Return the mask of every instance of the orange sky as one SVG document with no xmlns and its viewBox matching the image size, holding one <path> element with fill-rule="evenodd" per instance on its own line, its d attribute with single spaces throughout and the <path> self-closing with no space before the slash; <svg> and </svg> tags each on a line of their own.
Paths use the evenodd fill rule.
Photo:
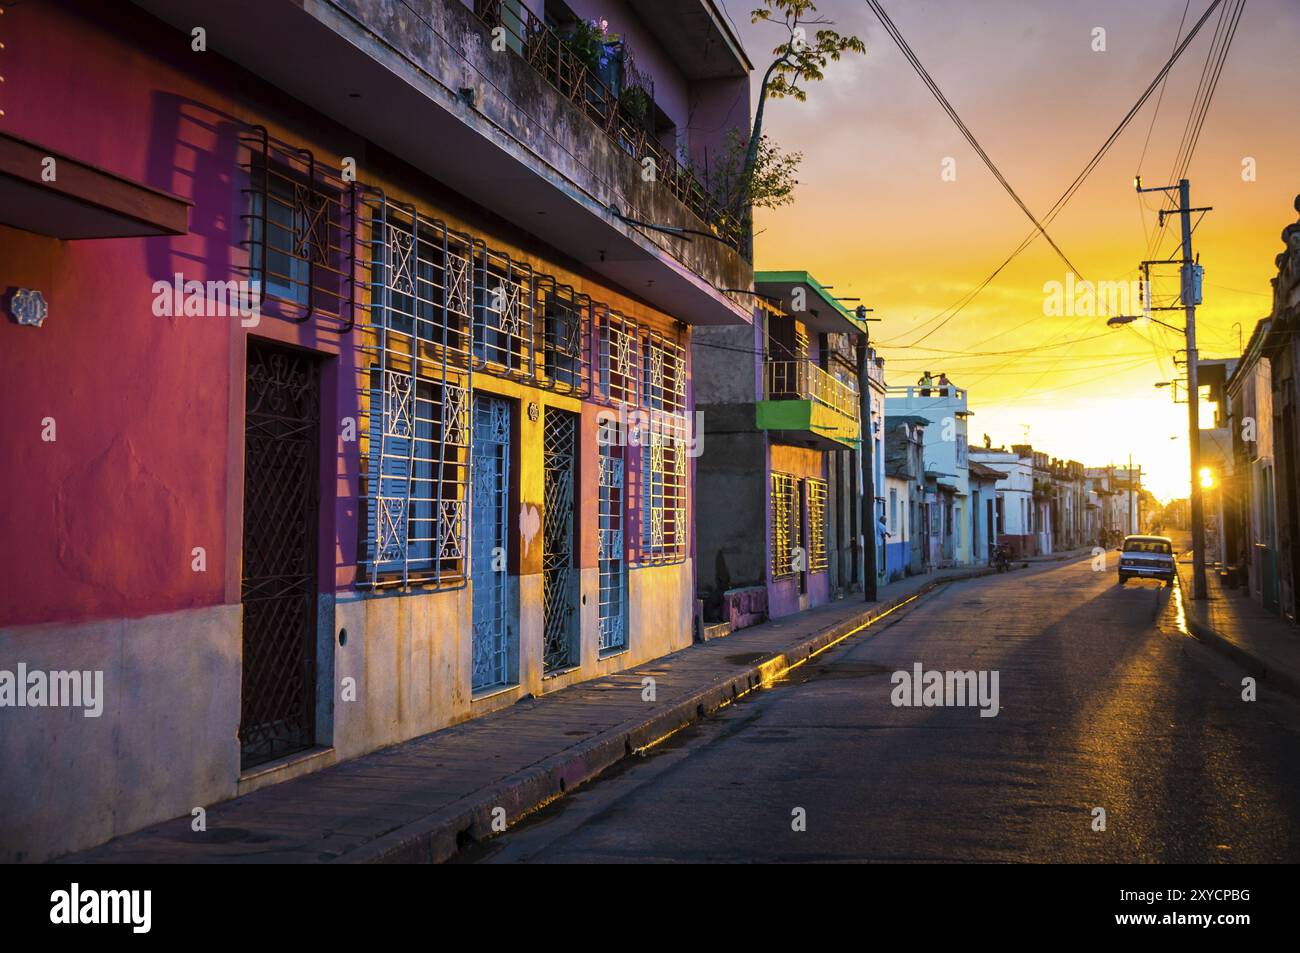
<svg viewBox="0 0 1300 953">
<path fill-rule="evenodd" d="M 1149 476 L 1147 484 L 1161 499 L 1187 493 L 1186 407 L 1152 384 L 1175 376 L 1172 355 L 1182 337 L 1158 327 L 1107 330 L 1104 318 L 1044 316 L 1044 282 L 1065 282 L 1066 266 L 1040 238 L 958 315 L 915 347 L 903 348 L 935 325 L 927 321 L 974 289 L 1033 228 L 975 155 L 861 0 L 822 0 L 818 10 L 867 42 L 868 54 L 833 65 L 805 102 L 771 101 L 765 129 L 785 148 L 805 153 L 794 205 L 758 213 L 757 268 L 807 269 L 843 296 L 860 296 L 883 322 L 871 325 L 891 384 L 912 383 L 926 368 L 970 389 L 972 443 L 988 432 L 995 445 L 1028 439 L 1040 450 L 1093 465 L 1127 461 L 1129 452 Z M 1170 55 L 1186 0 L 883 0 L 887 11 L 974 135 L 1034 213 L 1042 216 L 1078 174 Z M 1202 358 L 1236 355 L 1239 322 L 1243 339 L 1269 310 L 1281 229 L 1297 217 L 1292 204 L 1300 187 L 1300 116 L 1294 102 L 1300 59 L 1300 0 L 1249 0 L 1189 170 L 1194 206 L 1214 206 L 1193 236 L 1206 273 L 1204 303 L 1197 313 Z M 1171 72 L 1145 157 L 1139 166 L 1157 100 L 1154 95 L 1048 231 L 1085 278 L 1097 281 L 1132 281 L 1143 258 L 1160 196 L 1136 196 L 1131 181 L 1139 170 L 1148 186 L 1167 184 L 1218 16 L 1216 12 Z M 748 23 L 753 0 L 725 0 L 760 76 L 779 28 Z M 1211 0 L 1190 0 L 1186 30 L 1201 16 Z M 1095 27 L 1106 29 L 1106 52 L 1091 50 Z M 1255 158 L 1256 181 L 1242 181 L 1243 158 Z M 956 181 L 944 181 L 940 174 L 946 157 L 955 159 Z M 1165 258 L 1175 250 L 1174 219 L 1163 247 Z M 1023 350 L 1063 341 L 1080 343 L 1038 351 Z M 1181 311 L 1156 315 L 1181 326 Z"/>
</svg>

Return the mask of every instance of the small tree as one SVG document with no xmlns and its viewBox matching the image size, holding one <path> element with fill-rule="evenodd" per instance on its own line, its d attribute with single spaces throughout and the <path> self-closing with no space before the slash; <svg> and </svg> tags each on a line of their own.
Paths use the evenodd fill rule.
<svg viewBox="0 0 1300 953">
<path fill-rule="evenodd" d="M 803 155 L 799 152 L 786 152 L 764 133 L 760 137 L 754 162 L 746 169 L 750 138 L 739 129 L 731 131 L 726 147 L 711 172 L 699 177 L 706 180 L 718 203 L 725 209 L 756 207 L 774 208 L 793 202 L 793 191 L 798 182 L 796 174 Z"/>
<path fill-rule="evenodd" d="M 765 6 L 752 11 L 751 18 L 754 24 L 765 21 L 782 24 L 787 33 L 786 39 L 772 50 L 774 58 L 764 74 L 741 170 L 741 187 L 736 190 L 733 212 L 738 219 L 748 220 L 751 188 L 764 146 L 763 121 L 767 99 L 788 97 L 801 101 L 807 100 L 806 83 L 823 80 L 827 63 L 840 60 L 845 52 L 865 53 L 865 44 L 856 36 L 843 36 L 831 29 L 833 22 L 818 15 L 814 0 L 763 0 Z M 808 33 L 810 27 L 816 28 L 810 40 Z"/>
</svg>

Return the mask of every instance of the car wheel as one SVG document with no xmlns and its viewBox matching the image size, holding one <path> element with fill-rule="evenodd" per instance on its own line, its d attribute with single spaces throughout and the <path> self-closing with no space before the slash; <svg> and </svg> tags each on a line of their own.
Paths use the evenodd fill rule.
<svg viewBox="0 0 1300 953">
<path fill-rule="evenodd" d="M 1118 585 L 1123 586 L 1126 582 L 1128 577 L 1122 574 L 1118 576 Z"/>
</svg>

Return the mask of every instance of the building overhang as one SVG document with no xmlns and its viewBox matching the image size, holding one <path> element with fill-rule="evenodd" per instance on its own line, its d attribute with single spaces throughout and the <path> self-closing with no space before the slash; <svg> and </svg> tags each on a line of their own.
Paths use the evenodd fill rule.
<svg viewBox="0 0 1300 953">
<path fill-rule="evenodd" d="M 758 293 L 781 302 L 782 310 L 806 325 L 809 329 L 822 333 L 866 333 L 866 325 L 834 298 L 829 291 L 806 271 L 756 271 L 754 278 L 755 288 Z M 794 307 L 800 297 L 804 306 L 801 310 Z"/>
<path fill-rule="evenodd" d="M 729 26 L 713 0 L 628 0 L 628 4 L 686 77 L 693 80 L 744 78 L 754 69 L 739 40 Z"/>
<path fill-rule="evenodd" d="M 370 0 L 137 0 L 136 4 L 186 34 L 198 23 L 206 30 L 208 48 L 238 64 L 552 249 L 639 299 L 689 325 L 740 325 L 753 323 L 752 304 L 744 294 L 752 282 L 750 268 L 731 247 L 709 236 L 703 223 L 657 182 L 643 183 L 637 163 L 512 52 L 494 53 L 484 41 L 468 52 L 404 4 Z M 460 0 L 450 0 L 433 12 L 468 38 L 491 39 L 487 29 Z M 510 105 L 531 95 L 536 116 Z M 512 98 L 501 92 L 518 84 Z M 673 232 L 686 227 L 704 234 Z M 665 226 L 663 231 L 634 223 Z"/>
<path fill-rule="evenodd" d="M 857 421 L 812 399 L 759 400 L 755 405 L 756 428 L 768 432 L 780 442 L 822 450 L 858 449 L 860 442 Z"/>
<path fill-rule="evenodd" d="M 190 202 L 130 180 L 0 130 L 0 224 L 41 235 L 68 240 L 187 234 Z"/>
</svg>

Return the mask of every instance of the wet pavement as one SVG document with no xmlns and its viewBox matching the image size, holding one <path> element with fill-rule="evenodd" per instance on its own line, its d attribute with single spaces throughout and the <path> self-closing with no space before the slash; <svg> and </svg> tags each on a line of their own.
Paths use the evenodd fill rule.
<svg viewBox="0 0 1300 953">
<path fill-rule="evenodd" d="M 775 685 L 747 696 L 527 818 L 504 834 L 464 853 L 462 860 L 496 862 L 655 861 L 849 861 L 1296 862 L 1300 851 L 1300 704 L 1262 687 L 1254 702 L 1242 700 L 1242 670 L 1187 635 L 1180 625 L 1179 590 L 1143 580 L 1116 586 L 1112 552 L 1107 572 L 1093 572 L 1087 560 L 952 584 L 794 669 Z M 969 672 L 997 673 L 997 716 L 982 718 L 979 706 L 895 706 L 892 674 L 919 664 L 926 670 Z"/>
</svg>

